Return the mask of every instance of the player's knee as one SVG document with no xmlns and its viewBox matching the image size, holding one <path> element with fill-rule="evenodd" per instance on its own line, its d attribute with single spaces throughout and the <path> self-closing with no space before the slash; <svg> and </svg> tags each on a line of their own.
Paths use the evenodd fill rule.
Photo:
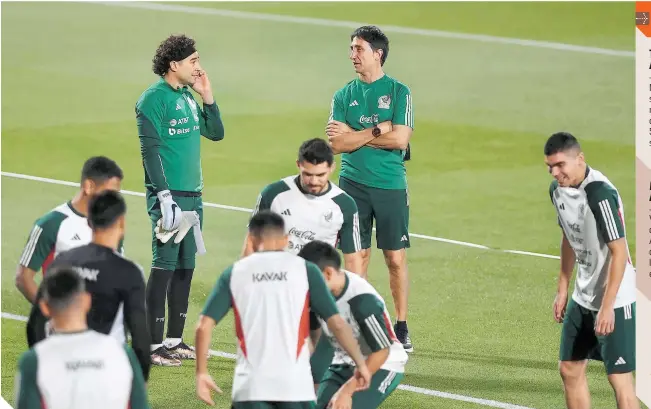
<svg viewBox="0 0 651 409">
<path fill-rule="evenodd" d="M 151 269 L 146 288 L 148 294 L 153 294 L 157 296 L 162 293 L 166 293 L 168 284 L 171 278 L 173 273 L 173 269 L 155 267 Z"/>
<path fill-rule="evenodd" d="M 631 372 L 624 373 L 617 373 L 608 375 L 608 379 L 616 394 L 620 394 L 624 395 L 630 393 L 632 390 L 633 394 L 635 392 L 634 385 L 634 379 Z"/>
<path fill-rule="evenodd" d="M 390 273 L 395 274 L 402 274 L 405 266 L 405 253 L 404 249 L 400 250 L 396 250 L 384 251 L 384 255 L 385 261 Z"/>
<path fill-rule="evenodd" d="M 559 361 L 559 372 L 562 379 L 564 383 L 568 383 L 575 382 L 579 380 L 583 377 L 584 373 L 585 366 L 582 361 Z"/>
</svg>

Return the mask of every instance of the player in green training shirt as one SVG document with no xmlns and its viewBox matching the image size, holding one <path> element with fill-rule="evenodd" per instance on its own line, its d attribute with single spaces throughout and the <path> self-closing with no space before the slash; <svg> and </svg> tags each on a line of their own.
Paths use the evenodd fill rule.
<svg viewBox="0 0 651 409">
<path fill-rule="evenodd" d="M 384 73 L 383 66 L 388 56 L 389 40 L 381 30 L 374 26 L 363 26 L 351 33 L 350 58 L 359 77 L 348 83 L 334 94 L 326 132 L 334 152 L 342 154 L 339 187 L 355 199 L 358 208 L 363 260 L 362 276 L 366 277 L 369 262 L 373 222 L 375 218 L 377 247 L 382 250 L 390 275 L 390 286 L 392 291 L 397 319 L 394 331 L 407 352 L 413 351 L 406 322 L 407 310 L 408 279 L 406 249 L 410 247 L 408 228 L 409 220 L 409 203 L 406 173 L 404 162 L 414 126 L 414 117 L 410 90 L 408 86 Z"/>
<path fill-rule="evenodd" d="M 193 235 L 188 235 L 178 244 L 171 240 L 164 243 L 156 238 L 155 228 L 158 221 L 162 222 L 161 228 L 166 231 L 174 231 L 179 227 L 183 211 L 196 211 L 203 226 L 202 199 L 201 195 L 203 186 L 200 152 L 201 136 L 216 142 L 224 139 L 224 129 L 219 110 L 212 93 L 210 81 L 200 65 L 194 39 L 181 35 L 169 37 L 160 44 L 153 60 L 153 72 L 161 78 L 144 91 L 137 102 L 135 108 L 145 179 L 147 206 L 152 228 L 152 267 L 147 286 L 147 302 L 148 320 L 152 338 L 152 364 L 176 367 L 181 364 L 179 359 L 195 359 L 194 351 L 182 341 L 192 276 L 195 266 L 196 243 Z M 166 296 L 169 296 L 169 321 L 167 338 L 163 344 Z M 193 90 L 203 99 L 203 110 L 197 103 L 189 89 Z"/>
</svg>

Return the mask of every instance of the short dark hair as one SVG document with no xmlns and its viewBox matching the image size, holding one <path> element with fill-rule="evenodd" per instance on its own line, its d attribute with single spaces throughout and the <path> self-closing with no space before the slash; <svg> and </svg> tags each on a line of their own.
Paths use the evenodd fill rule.
<svg viewBox="0 0 651 409">
<path fill-rule="evenodd" d="M 186 58 L 195 51 L 195 40 L 182 34 L 180 35 L 172 35 L 170 36 L 160 43 L 153 58 L 153 64 L 152 69 L 155 74 L 159 76 L 163 76 L 169 71 L 171 61 L 181 61 Z"/>
<path fill-rule="evenodd" d="M 313 138 L 302 143 L 299 149 L 298 156 L 298 162 L 308 162 L 315 165 L 317 165 L 327 161 L 329 167 L 334 163 L 334 155 L 331 147 L 324 139 L 318 138 Z"/>
<path fill-rule="evenodd" d="M 578 141 L 571 133 L 567 132 L 556 132 L 550 136 L 545 144 L 544 149 L 544 155 L 549 156 L 561 152 L 566 152 L 570 150 L 581 151 L 581 147 Z"/>
<path fill-rule="evenodd" d="M 383 51 L 381 58 L 381 66 L 383 66 L 388 56 L 389 50 L 389 38 L 376 26 L 368 25 L 357 28 L 350 36 L 351 42 L 356 37 L 357 37 L 369 43 L 373 51 L 380 49 Z"/>
<path fill-rule="evenodd" d="M 112 178 L 116 177 L 122 180 L 123 178 L 123 174 L 122 169 L 118 166 L 116 162 L 109 158 L 104 156 L 95 156 L 90 158 L 84 163 L 81 174 L 81 182 L 89 179 L 97 184 L 101 184 Z"/>
<path fill-rule="evenodd" d="M 248 229 L 250 234 L 255 237 L 261 237 L 267 234 L 284 234 L 285 225 L 284 220 L 281 215 L 269 210 L 262 210 L 255 214 L 250 220 Z"/>
<path fill-rule="evenodd" d="M 104 229 L 110 227 L 116 223 L 119 218 L 126 213 L 126 204 L 122 196 L 119 192 L 107 190 L 91 197 L 88 206 L 88 217 L 89 225 L 93 230 L 100 229 Z"/>
<path fill-rule="evenodd" d="M 317 265 L 322 272 L 327 267 L 331 267 L 337 270 L 341 269 L 341 258 L 337 250 L 331 245 L 325 242 L 317 240 L 314 240 L 305 245 L 298 254 L 298 256 Z"/>
<path fill-rule="evenodd" d="M 55 313 L 66 310 L 79 294 L 85 291 L 85 283 L 83 278 L 70 266 L 59 266 L 48 270 L 41 285 L 42 291 L 42 298 L 51 310 Z"/>
</svg>

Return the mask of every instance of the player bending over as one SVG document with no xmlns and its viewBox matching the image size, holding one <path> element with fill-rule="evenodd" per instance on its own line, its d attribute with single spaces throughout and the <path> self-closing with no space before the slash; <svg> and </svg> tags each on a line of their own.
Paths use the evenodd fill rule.
<svg viewBox="0 0 651 409">
<path fill-rule="evenodd" d="M 288 230 L 289 238 L 287 250 L 296 255 L 305 244 L 313 240 L 321 240 L 334 246 L 338 244 L 344 255 L 345 266 L 349 271 L 361 272 L 362 264 L 358 209 L 354 199 L 329 180 L 330 176 L 335 168 L 333 151 L 325 140 L 315 138 L 303 142 L 299 149 L 297 163 L 299 174 L 286 177 L 265 187 L 259 195 L 253 214 L 268 209 L 282 215 Z M 244 256 L 251 254 L 252 248 L 246 246 L 246 240 L 243 252 Z"/>
<path fill-rule="evenodd" d="M 317 266 L 284 250 L 288 241 L 282 216 L 269 211 L 261 211 L 251 218 L 247 239 L 253 253 L 229 266 L 221 275 L 205 305 L 196 330 L 197 365 L 196 370 L 197 394 L 202 401 L 213 405 L 210 389 L 220 392 L 208 372 L 207 357 L 213 328 L 232 307 L 234 313 L 236 333 L 238 339 L 237 360 L 233 381 L 232 397 L 234 409 L 293 409 L 314 408 L 316 398 L 310 368 L 309 331 L 310 310 L 323 320 L 324 324 L 357 366 L 350 374 L 356 381 L 356 390 L 368 387 L 370 376 L 362 355 L 349 327 L 341 316 Z"/>
<path fill-rule="evenodd" d="M 356 379 L 352 376 L 355 370 L 355 363 L 334 338 L 330 330 L 321 317 L 311 317 L 312 339 L 319 342 L 311 360 L 315 384 L 319 384 L 317 404 L 317 409 L 326 409 L 331 400 L 335 407 L 344 407 L 356 409 L 371 409 L 378 408 L 396 388 L 404 376 L 404 369 L 409 357 L 393 331 L 390 317 L 383 299 L 370 283 L 359 275 L 340 269 L 341 261 L 338 253 L 335 248 L 324 242 L 314 241 L 304 246 L 298 255 L 307 261 L 316 264 L 320 269 L 330 290 L 335 298 L 337 307 L 344 318 L 351 326 L 366 360 L 366 364 L 372 375 L 370 387 L 366 390 L 356 393 Z"/>
<path fill-rule="evenodd" d="M 561 259 L 557 293 L 554 305 L 554 319 L 562 324 L 560 347 L 560 372 L 563 382 L 568 409 L 590 408 L 590 396 L 586 374 L 588 359 L 596 359 L 604 363 L 608 379 L 614 390 L 618 409 L 639 409 L 633 374 L 636 362 L 635 337 L 636 273 L 631 261 L 625 233 L 623 203 L 616 188 L 604 174 L 586 164 L 584 155 L 576 138 L 569 133 L 559 132 L 549 138 L 544 147 L 545 162 L 555 180 L 551 183 L 549 193 L 558 215 L 558 223 L 562 230 Z M 576 262 L 578 267 L 574 291 L 568 303 L 568 289 Z"/>
<path fill-rule="evenodd" d="M 132 350 L 111 336 L 94 331 L 87 326 L 87 315 L 91 308 L 91 296 L 85 289 L 85 282 L 77 272 L 70 268 L 60 267 L 49 270 L 42 283 L 43 297 L 39 304 L 43 314 L 51 318 L 56 335 L 40 342 L 23 354 L 19 359 L 16 383 L 15 409 L 112 409 L 116 408 L 149 409 L 149 405 L 141 368 Z"/>
</svg>

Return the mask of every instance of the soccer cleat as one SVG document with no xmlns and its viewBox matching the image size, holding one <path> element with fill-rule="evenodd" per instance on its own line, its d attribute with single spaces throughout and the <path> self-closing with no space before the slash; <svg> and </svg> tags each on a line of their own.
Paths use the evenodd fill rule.
<svg viewBox="0 0 651 409">
<path fill-rule="evenodd" d="M 398 340 L 402 343 L 403 347 L 407 353 L 409 353 L 413 352 L 413 347 L 408 331 L 408 329 L 404 328 L 405 329 L 400 328 L 399 329 L 397 325 L 394 326 L 394 331 Z"/>
<path fill-rule="evenodd" d="M 170 354 L 169 350 L 164 346 L 162 346 L 151 352 L 151 361 L 153 365 L 164 366 L 181 366 L 181 361 Z"/>
<path fill-rule="evenodd" d="M 168 349 L 171 356 L 177 359 L 195 360 L 196 356 L 194 348 L 189 346 L 183 342 L 182 342 L 174 347 Z"/>
</svg>

